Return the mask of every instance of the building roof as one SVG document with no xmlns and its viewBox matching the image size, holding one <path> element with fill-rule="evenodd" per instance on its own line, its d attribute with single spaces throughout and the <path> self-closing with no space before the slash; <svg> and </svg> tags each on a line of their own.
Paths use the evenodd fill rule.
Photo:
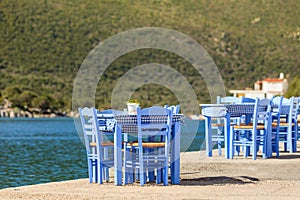
<svg viewBox="0 0 300 200">
<path fill-rule="evenodd" d="M 283 82 L 284 80 L 285 79 L 275 78 L 266 78 L 263 80 L 261 81 L 268 82 Z"/>
</svg>

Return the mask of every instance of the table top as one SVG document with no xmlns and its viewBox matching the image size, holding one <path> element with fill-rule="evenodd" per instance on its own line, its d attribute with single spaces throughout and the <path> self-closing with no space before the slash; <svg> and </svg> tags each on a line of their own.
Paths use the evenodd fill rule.
<svg viewBox="0 0 300 200">
<path fill-rule="evenodd" d="M 204 116 L 219 117 L 225 116 L 227 113 L 231 113 L 229 114 L 234 117 L 237 116 L 241 116 L 247 114 L 251 114 L 253 113 L 255 104 L 253 103 L 240 103 L 238 104 L 200 104 L 200 105 L 202 108 L 202 113 Z"/>
<path fill-rule="evenodd" d="M 100 130 L 112 130 L 114 127 L 116 122 L 117 123 L 122 126 L 122 132 L 132 133 L 133 132 L 137 132 L 137 115 L 135 114 L 129 114 L 122 111 L 114 110 L 107 110 L 103 111 L 98 111 L 97 113 L 98 121 L 100 125 Z M 152 123 L 165 123 L 167 119 L 167 115 L 142 115 L 142 122 L 151 124 Z M 181 122 L 183 122 L 184 115 L 182 114 L 173 114 L 172 117 L 172 123 Z M 101 128 L 101 124 L 103 128 Z"/>
<path fill-rule="evenodd" d="M 231 117 L 240 117 L 238 116 L 253 114 L 255 105 L 255 103 L 235 103 L 233 104 L 200 104 L 200 105 L 202 108 L 202 113 L 204 116 L 217 117 L 222 117 L 229 113 Z M 267 110 L 267 105 L 262 105 L 264 106 L 259 106 L 259 110 Z"/>
<path fill-rule="evenodd" d="M 137 124 L 137 115 L 135 114 L 126 114 L 122 113 L 124 114 L 116 114 L 115 117 L 118 123 L 125 124 Z M 142 121 L 143 123 L 147 123 L 156 122 L 154 123 L 160 122 L 165 123 L 165 122 L 167 119 L 167 115 L 155 115 L 150 114 L 152 115 L 142 115 Z M 173 114 L 172 117 L 172 122 L 182 122 L 184 117 L 184 115 L 182 114 Z"/>
<path fill-rule="evenodd" d="M 136 133 L 137 131 L 137 115 L 135 114 L 117 114 L 116 113 L 115 118 L 118 124 L 120 124 L 122 128 L 122 132 L 132 133 Z M 142 115 L 142 123 L 150 124 L 153 123 L 165 123 L 167 120 L 167 115 Z M 184 115 L 182 114 L 173 114 L 172 121 L 172 123 L 181 122 L 183 122 Z"/>
</svg>

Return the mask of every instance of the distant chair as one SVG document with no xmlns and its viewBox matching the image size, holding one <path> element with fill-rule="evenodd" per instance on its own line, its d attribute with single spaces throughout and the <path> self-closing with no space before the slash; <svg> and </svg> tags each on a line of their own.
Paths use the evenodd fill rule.
<svg viewBox="0 0 300 200">
<path fill-rule="evenodd" d="M 253 117 L 252 122 L 247 125 L 244 124 L 240 125 L 231 125 L 230 128 L 231 133 L 230 134 L 230 158 L 234 158 L 235 148 L 238 147 L 243 147 L 244 158 L 250 155 L 250 149 L 252 153 L 252 160 L 256 160 L 257 156 L 257 152 L 260 146 L 262 147 L 262 152 L 263 158 L 267 158 L 269 156 L 268 147 L 268 135 L 270 130 L 271 124 L 271 104 L 269 99 L 264 99 L 260 100 L 257 98 L 255 103 Z"/>
<path fill-rule="evenodd" d="M 299 104 L 298 102 L 298 98 L 294 97 L 292 97 L 289 99 L 283 98 L 281 109 L 280 117 L 279 132 L 279 142 L 285 143 L 284 144 L 284 151 L 290 150 L 289 151 L 290 153 L 298 151 L 297 150 L 297 132 L 298 134 L 297 127 L 298 129 L 297 120 L 297 116 Z"/>
<path fill-rule="evenodd" d="M 97 110 L 94 108 L 90 108 L 84 107 L 86 108 L 78 108 L 79 112 L 82 126 L 83 130 L 86 150 L 87 155 L 89 179 L 90 183 L 94 182 L 102 184 L 104 179 L 108 181 L 109 177 L 109 168 L 114 165 L 114 154 L 113 150 L 114 144 L 108 140 L 106 140 L 105 135 L 109 134 L 113 134 L 114 126 L 114 120 L 112 115 L 108 115 L 102 114 L 104 115 L 97 116 Z"/>
<path fill-rule="evenodd" d="M 272 110 L 272 129 L 271 138 L 272 148 L 272 152 L 276 152 L 276 157 L 279 157 L 279 134 L 280 122 L 281 110 L 283 98 L 282 96 L 276 96 L 271 99 L 273 109 Z"/>
</svg>

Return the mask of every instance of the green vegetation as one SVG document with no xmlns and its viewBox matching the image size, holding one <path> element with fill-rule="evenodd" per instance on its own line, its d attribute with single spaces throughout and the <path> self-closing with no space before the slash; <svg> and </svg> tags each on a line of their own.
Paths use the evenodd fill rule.
<svg viewBox="0 0 300 200">
<path fill-rule="evenodd" d="M 286 97 L 297 96 L 295 97 L 300 97 L 300 80 L 298 76 L 296 76 L 291 82 L 289 85 L 289 87 L 285 95 Z"/>
<path fill-rule="evenodd" d="M 233 0 L 229 1 L 219 0 L 182 1 L 176 0 L 145 0 L 141 1 L 131 0 L 75 0 L 71 1 L 63 0 L 2 0 L 0 5 L 0 100 L 6 98 L 13 102 L 14 106 L 24 109 L 31 107 L 55 111 L 70 111 L 72 94 L 73 81 L 82 62 L 91 50 L 104 40 L 120 32 L 141 27 L 162 27 L 171 29 L 184 33 L 199 42 L 208 52 L 218 66 L 227 89 L 241 89 L 252 86 L 254 81 L 269 77 L 276 77 L 283 71 L 288 77 L 291 86 L 287 95 L 299 95 L 299 80 L 297 76 L 300 72 L 300 11 L 299 1 L 295 0 L 286 1 L 282 0 L 273 1 L 257 0 Z M 105 79 L 101 79 L 96 94 L 97 108 L 109 108 L 111 94 L 119 78 L 130 69 L 139 65 L 152 62 L 165 64 L 172 67 L 184 75 L 196 92 L 199 102 L 203 103 L 208 102 L 210 98 L 203 79 L 191 65 L 177 55 L 159 50 L 144 49 L 132 52 L 117 59 L 104 74 Z M 140 100 L 142 106 L 148 106 L 154 104 L 177 104 L 176 96 L 165 87 L 153 84 L 140 87 L 132 97 Z"/>
</svg>

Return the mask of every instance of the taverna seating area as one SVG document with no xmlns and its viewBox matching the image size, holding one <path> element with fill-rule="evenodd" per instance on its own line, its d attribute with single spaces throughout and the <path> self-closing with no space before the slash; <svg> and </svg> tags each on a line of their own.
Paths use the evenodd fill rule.
<svg viewBox="0 0 300 200">
<path fill-rule="evenodd" d="M 180 184 L 180 125 L 183 120 L 183 115 L 179 113 L 180 105 L 159 107 L 161 106 L 156 106 L 145 108 L 137 107 L 136 113 L 131 113 L 115 110 L 110 110 L 100 111 L 94 108 L 79 108 L 80 118 L 86 148 L 89 178 L 90 183 L 102 183 L 109 180 L 109 169 L 114 167 L 114 179 L 115 185 L 130 184 L 137 181 L 141 186 L 148 182 L 154 182 L 157 184 L 169 185 L 169 176 L 170 174 L 172 184 Z"/>
<path fill-rule="evenodd" d="M 110 178 L 109 172 L 114 172 L 114 185 L 138 184 L 142 186 L 149 183 L 160 184 L 166 186 L 170 184 L 180 184 L 180 138 L 185 136 L 181 134 L 181 127 L 184 117 L 180 112 L 180 105 L 172 106 L 154 106 L 146 108 L 137 107 L 133 113 L 116 110 L 108 110 L 100 111 L 94 108 L 79 108 L 80 118 L 86 149 L 89 177 L 89 182 L 102 184 Z M 279 158 L 282 151 L 292 153 L 297 152 L 297 141 L 300 136 L 300 129 L 298 129 L 299 101 L 298 97 L 285 98 L 281 96 L 277 96 L 270 99 L 265 98 L 223 97 L 218 97 L 216 104 L 200 104 L 205 121 L 205 135 L 206 153 L 208 157 L 212 157 L 213 149 L 217 149 L 217 156 L 221 156 L 225 159 L 234 159 L 240 157 L 255 159 Z"/>
<path fill-rule="evenodd" d="M 205 118 L 206 130 L 206 152 L 208 157 L 212 156 L 212 149 L 215 147 L 219 149 L 218 155 L 222 154 L 221 148 L 224 147 L 224 156 L 231 159 L 237 156 L 242 156 L 246 157 L 251 156 L 254 161 L 258 155 L 264 158 L 274 157 L 279 157 L 281 151 L 287 151 L 292 153 L 297 151 L 297 141 L 299 138 L 298 124 L 299 104 L 299 98 L 293 97 L 288 99 L 281 96 L 277 96 L 270 99 L 265 98 L 263 99 L 256 98 L 256 99 L 232 97 L 218 97 L 217 104 L 201 104 L 202 109 L 202 113 Z"/>
</svg>

